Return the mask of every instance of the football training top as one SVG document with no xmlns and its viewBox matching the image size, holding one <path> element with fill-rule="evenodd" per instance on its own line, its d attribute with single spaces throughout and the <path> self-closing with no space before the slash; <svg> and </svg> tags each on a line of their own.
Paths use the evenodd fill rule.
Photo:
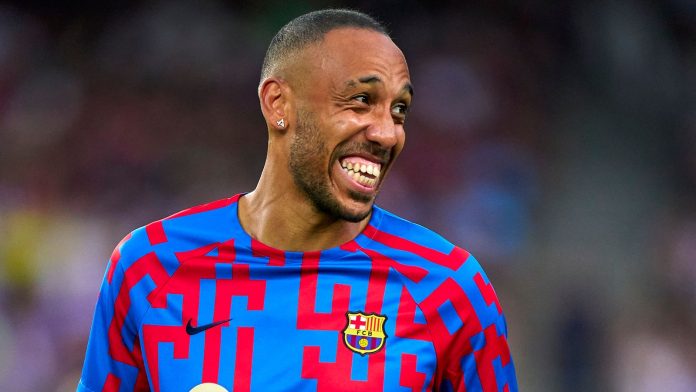
<svg viewBox="0 0 696 392">
<path fill-rule="evenodd" d="M 293 252 L 274 249 L 250 237 L 238 223 L 238 195 L 181 212 L 133 231 L 118 245 L 109 262 L 99 296 L 78 391 L 336 391 L 517 391 L 516 377 L 507 342 L 507 330 L 504 316 L 491 284 L 474 257 L 433 232 L 374 206 L 369 223 L 358 237 L 338 247 L 314 252 Z"/>
</svg>

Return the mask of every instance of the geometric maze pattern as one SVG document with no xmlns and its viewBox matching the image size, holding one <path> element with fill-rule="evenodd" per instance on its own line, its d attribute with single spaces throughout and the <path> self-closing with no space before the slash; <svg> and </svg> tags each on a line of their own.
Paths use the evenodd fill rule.
<svg viewBox="0 0 696 392">
<path fill-rule="evenodd" d="M 336 248 L 314 252 L 284 252 L 267 246 L 247 236 L 237 219 L 237 196 L 189 209 L 131 232 L 116 248 L 109 262 L 98 301 L 78 391 L 187 391 L 203 383 L 215 383 L 229 391 L 305 390 L 310 391 L 414 391 L 437 390 L 480 391 L 517 391 L 517 383 L 508 345 L 504 316 L 494 290 L 477 261 L 469 254 L 430 231 L 375 207 L 369 225 L 356 239 Z"/>
</svg>

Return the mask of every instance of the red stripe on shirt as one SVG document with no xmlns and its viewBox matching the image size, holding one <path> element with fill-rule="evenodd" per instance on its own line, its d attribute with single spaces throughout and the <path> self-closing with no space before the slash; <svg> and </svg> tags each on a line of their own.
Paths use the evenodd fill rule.
<svg viewBox="0 0 696 392">
<path fill-rule="evenodd" d="M 109 284 L 111 284 L 114 272 L 119 261 L 121 257 L 121 249 L 122 245 L 132 237 L 132 233 L 127 234 L 118 244 L 115 248 L 111 256 L 109 268 L 107 274 L 107 280 Z"/>
<path fill-rule="evenodd" d="M 245 392 L 250 390 L 252 369 L 254 333 L 254 329 L 251 327 L 239 327 L 237 330 L 237 348 L 235 362 L 233 392 Z"/>
<path fill-rule="evenodd" d="M 269 259 L 268 266 L 285 266 L 285 252 L 268 246 L 254 239 L 251 240 L 252 256 L 255 257 L 268 257 Z"/>
<path fill-rule="evenodd" d="M 120 385 L 121 381 L 118 377 L 111 373 L 109 373 L 106 379 L 101 391 L 104 392 L 118 392 Z"/>
<path fill-rule="evenodd" d="M 157 221 L 147 225 L 145 228 L 150 244 L 154 246 L 155 245 L 163 243 L 167 241 L 166 234 L 164 230 L 162 221 Z"/>
<path fill-rule="evenodd" d="M 469 256 L 468 252 L 455 246 L 449 254 L 443 253 L 430 248 L 425 247 L 409 240 L 379 230 L 369 224 L 362 233 L 378 242 L 393 248 L 413 253 L 434 263 L 444 266 L 453 270 L 459 269 L 464 263 Z"/>
<path fill-rule="evenodd" d="M 193 207 L 179 212 L 170 216 L 164 219 L 170 219 L 184 216 L 191 215 L 212 210 L 226 207 L 238 201 L 241 195 L 239 194 L 232 197 L 220 200 L 215 201 L 205 204 Z"/>
</svg>

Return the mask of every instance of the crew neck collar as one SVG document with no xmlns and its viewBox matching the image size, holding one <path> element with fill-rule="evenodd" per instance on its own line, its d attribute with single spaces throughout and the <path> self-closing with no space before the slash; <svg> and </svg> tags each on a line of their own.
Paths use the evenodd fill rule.
<svg viewBox="0 0 696 392">
<path fill-rule="evenodd" d="M 245 193 L 241 193 L 234 196 L 236 202 L 231 206 L 233 209 L 232 214 L 234 218 L 232 222 L 232 229 L 237 235 L 238 240 L 245 243 L 250 243 L 255 242 L 259 244 L 270 252 L 277 254 L 284 254 L 286 258 L 302 258 L 305 254 L 316 253 L 326 254 L 329 253 L 345 252 L 345 249 L 351 248 L 351 244 L 358 242 L 360 247 L 366 247 L 372 240 L 376 230 L 368 230 L 369 226 L 377 230 L 381 224 L 385 212 L 377 205 L 373 205 L 370 218 L 364 229 L 354 238 L 344 243 L 334 247 L 319 250 L 307 251 L 292 251 L 280 249 L 270 246 L 252 237 L 242 226 L 239 219 L 239 201 Z"/>
</svg>

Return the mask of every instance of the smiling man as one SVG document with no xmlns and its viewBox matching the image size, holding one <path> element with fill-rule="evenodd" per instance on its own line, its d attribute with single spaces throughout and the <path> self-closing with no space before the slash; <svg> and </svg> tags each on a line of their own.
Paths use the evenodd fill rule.
<svg viewBox="0 0 696 392">
<path fill-rule="evenodd" d="M 413 94 L 405 57 L 378 22 L 366 15 L 350 10 L 324 10 L 303 15 L 284 26 L 271 42 L 262 69 L 259 97 L 269 136 L 266 162 L 256 190 L 181 212 L 133 231 L 118 245 L 110 261 L 101 290 L 78 391 L 379 391 L 416 390 L 517 391 L 515 372 L 508 348 L 506 323 L 493 288 L 475 258 L 429 230 L 393 215 L 373 205 L 381 184 L 405 144 L 404 125 Z"/>
</svg>

